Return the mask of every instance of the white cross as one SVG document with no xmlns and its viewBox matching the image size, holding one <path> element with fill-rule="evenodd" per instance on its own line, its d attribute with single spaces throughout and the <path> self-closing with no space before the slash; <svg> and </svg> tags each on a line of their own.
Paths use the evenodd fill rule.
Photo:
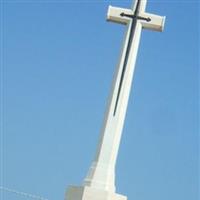
<svg viewBox="0 0 200 200">
<path fill-rule="evenodd" d="M 107 17 L 107 20 L 110 21 L 123 24 L 128 25 L 128 29 L 126 35 L 120 60 L 115 76 L 106 114 L 102 130 L 101 137 L 97 152 L 96 157 L 85 180 L 84 185 L 115 192 L 115 167 L 124 121 L 131 87 L 133 74 L 138 50 L 141 32 L 142 28 L 149 29 L 157 31 L 162 31 L 164 27 L 165 17 L 147 13 L 145 11 L 147 0 L 136 0 L 134 4 L 133 9 L 127 9 L 109 6 Z"/>
<path fill-rule="evenodd" d="M 109 6 L 107 17 L 107 20 L 127 25 L 127 30 L 119 63 L 115 75 L 106 113 L 101 133 L 100 141 L 98 146 L 96 156 L 92 164 L 88 174 L 84 181 L 83 186 L 79 188 L 73 187 L 68 192 L 67 200 L 109 200 L 126 200 L 126 197 L 115 193 L 115 168 L 119 146 L 127 108 L 128 102 L 135 66 L 139 44 L 142 28 L 158 31 L 162 31 L 164 27 L 165 17 L 160 16 L 147 13 L 145 11 L 147 0 L 136 0 L 133 9 L 126 9 Z M 79 198 L 75 195 L 81 194 Z"/>
</svg>

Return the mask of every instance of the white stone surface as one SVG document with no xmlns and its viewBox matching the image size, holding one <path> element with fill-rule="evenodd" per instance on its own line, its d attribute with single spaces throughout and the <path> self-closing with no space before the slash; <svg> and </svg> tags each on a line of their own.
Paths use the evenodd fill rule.
<svg viewBox="0 0 200 200">
<path fill-rule="evenodd" d="M 66 193 L 65 200 L 127 200 L 127 197 L 117 194 L 110 192 L 89 187 L 78 187 L 73 186 L 69 187 Z"/>
<path fill-rule="evenodd" d="M 129 9 L 125 9 L 111 6 L 109 6 L 107 14 L 107 21 L 116 22 L 114 23 L 119 23 L 127 25 L 130 21 L 130 19 L 126 17 L 122 17 L 119 15 L 123 12 L 127 14 L 133 15 L 131 14 L 133 14 L 133 10 Z"/>
</svg>

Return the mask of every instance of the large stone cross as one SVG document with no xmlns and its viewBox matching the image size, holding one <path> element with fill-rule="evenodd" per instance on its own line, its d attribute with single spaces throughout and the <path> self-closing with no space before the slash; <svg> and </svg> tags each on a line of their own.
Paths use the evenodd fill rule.
<svg viewBox="0 0 200 200">
<path fill-rule="evenodd" d="M 124 24 L 128 26 L 120 59 L 115 75 L 105 117 L 103 126 L 101 131 L 101 135 L 95 158 L 85 179 L 82 187 L 71 187 L 67 193 L 66 200 L 125 200 L 126 197 L 115 193 L 115 168 L 121 137 L 123 127 L 130 93 L 137 55 L 139 44 L 142 28 L 158 31 L 162 31 L 164 27 L 165 17 L 147 13 L 145 11 L 147 0 L 136 0 L 132 9 L 126 9 L 109 6 L 107 17 L 108 21 Z"/>
</svg>

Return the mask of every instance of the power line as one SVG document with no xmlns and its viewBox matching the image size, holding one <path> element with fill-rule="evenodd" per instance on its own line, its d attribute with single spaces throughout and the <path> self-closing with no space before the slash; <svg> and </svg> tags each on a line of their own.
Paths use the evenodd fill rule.
<svg viewBox="0 0 200 200">
<path fill-rule="evenodd" d="M 0 190 L 11 193 L 15 193 L 14 194 L 26 197 L 30 199 L 41 200 L 49 200 L 46 198 L 44 198 L 40 196 L 38 196 L 31 194 L 23 192 L 8 188 L 1 186 L 0 185 Z"/>
</svg>

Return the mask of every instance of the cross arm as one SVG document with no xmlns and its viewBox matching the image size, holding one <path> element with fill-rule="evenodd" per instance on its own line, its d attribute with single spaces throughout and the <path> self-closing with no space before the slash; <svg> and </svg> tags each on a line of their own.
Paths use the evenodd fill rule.
<svg viewBox="0 0 200 200">
<path fill-rule="evenodd" d="M 121 16 L 121 13 L 125 13 L 129 15 L 133 15 L 133 11 L 130 9 L 119 8 L 117 7 L 109 6 L 107 14 L 107 21 L 109 21 L 122 24 L 126 25 L 127 24 L 130 22 L 130 18 Z"/>
<path fill-rule="evenodd" d="M 148 13 L 144 12 L 143 11 L 139 12 L 138 16 L 134 16 L 133 10 L 129 9 L 120 8 L 111 6 L 109 6 L 107 16 L 107 20 L 110 21 L 117 23 L 123 24 L 125 25 L 129 23 L 133 18 L 137 19 L 142 25 L 143 28 L 162 32 L 164 28 L 165 21 L 165 17 Z"/>
<path fill-rule="evenodd" d="M 158 31 L 162 32 L 164 28 L 165 22 L 165 16 L 162 16 L 151 14 L 144 12 L 145 13 L 140 13 L 140 16 L 144 18 L 148 18 L 152 20 L 149 21 L 141 20 L 142 27 L 145 29 L 149 29 L 151 30 Z"/>
</svg>

